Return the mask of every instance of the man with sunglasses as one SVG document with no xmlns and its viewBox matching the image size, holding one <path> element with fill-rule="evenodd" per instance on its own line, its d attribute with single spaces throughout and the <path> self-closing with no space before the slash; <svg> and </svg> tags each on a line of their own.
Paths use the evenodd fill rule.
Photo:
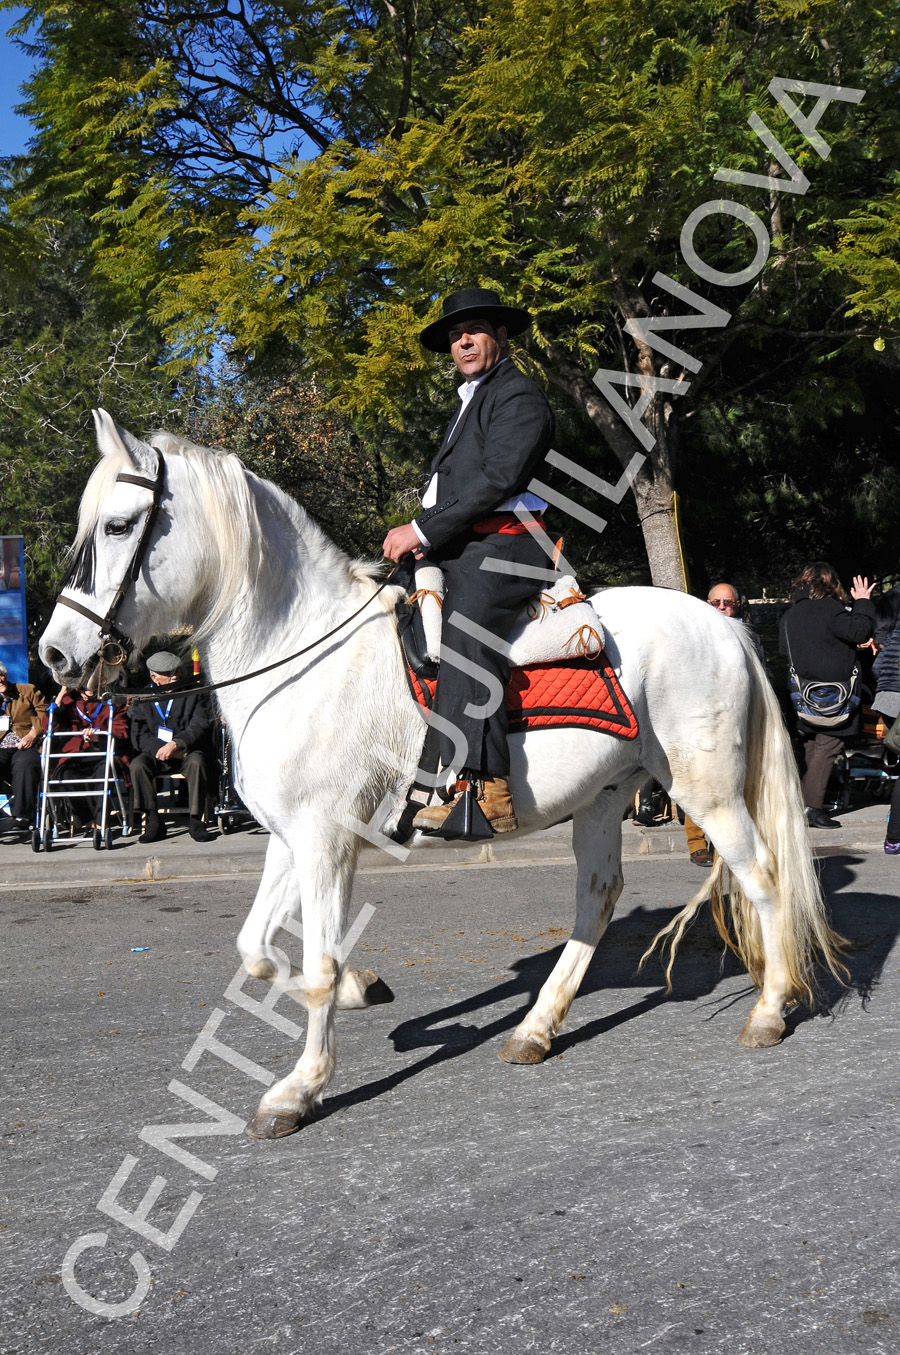
<svg viewBox="0 0 900 1355">
<path fill-rule="evenodd" d="M 766 661 L 762 643 L 757 633 L 747 622 L 743 621 L 740 615 L 741 609 L 741 601 L 740 596 L 732 584 L 725 582 L 715 584 L 710 590 L 707 598 L 708 604 L 719 610 L 723 615 L 732 619 L 741 621 L 747 634 L 753 643 L 756 653 L 764 667 Z"/>
</svg>

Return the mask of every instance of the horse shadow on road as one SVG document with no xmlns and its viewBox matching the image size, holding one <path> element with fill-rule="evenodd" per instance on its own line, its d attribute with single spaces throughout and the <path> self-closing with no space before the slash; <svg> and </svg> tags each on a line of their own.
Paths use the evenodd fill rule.
<svg viewBox="0 0 900 1355">
<path fill-rule="evenodd" d="M 819 860 L 820 879 L 829 905 L 832 925 L 848 944 L 841 958 L 849 974 L 843 985 L 827 972 L 819 974 L 819 992 L 815 1007 L 799 1007 L 787 1017 L 787 1034 L 816 1015 L 837 1017 L 857 1000 L 865 1010 L 869 1006 L 881 981 L 886 964 L 895 946 L 900 928 L 900 910 L 897 895 L 852 890 L 857 878 L 857 868 L 866 858 L 862 856 L 839 851 Z"/>
<path fill-rule="evenodd" d="M 672 974 L 672 990 L 666 993 L 656 956 L 639 972 L 640 958 L 652 938 L 679 910 L 635 908 L 611 922 L 572 1005 L 602 990 L 640 989 L 636 1000 L 557 1037 L 553 1050 L 557 1055 L 641 1017 L 666 1002 L 709 1001 L 711 1019 L 756 992 L 749 980 L 737 990 L 730 982 L 722 993 L 717 991 L 725 981 L 746 975 L 737 961 L 724 947 L 707 912 L 702 913 L 683 939 Z M 510 1032 L 523 1019 L 560 955 L 562 945 L 523 957 L 511 964 L 509 979 L 397 1025 L 390 1035 L 397 1052 L 430 1051 L 425 1058 L 356 1089 L 326 1100 L 323 1114 L 372 1099 L 444 1061 L 460 1057 Z M 869 1005 L 900 930 L 900 914 L 895 897 L 848 890 L 857 877 L 854 868 L 863 858 L 846 855 L 828 858 L 822 864 L 822 881 L 830 903 L 833 924 L 849 944 L 843 958 L 849 975 L 844 986 L 821 972 L 816 1004 L 798 1006 L 788 1015 L 786 1037 L 815 1015 L 836 1018 L 853 1000 Z M 477 1012 L 489 1018 L 481 1025 L 471 1021 Z"/>
<path fill-rule="evenodd" d="M 672 991 L 666 992 L 658 957 L 654 957 L 639 971 L 640 958 L 654 935 L 675 915 L 679 908 L 649 909 L 638 907 L 611 922 L 572 1005 L 574 1015 L 579 1001 L 600 991 L 641 990 L 635 1000 L 557 1037 L 552 1048 L 555 1055 L 600 1037 L 619 1026 L 640 1018 L 665 1002 L 694 1002 L 706 999 L 711 1020 L 757 991 L 734 956 L 725 949 L 708 913 L 704 910 L 684 937 L 672 973 Z M 562 945 L 519 958 L 510 965 L 511 978 L 397 1025 L 389 1035 L 398 1053 L 429 1050 L 424 1058 L 357 1088 L 325 1099 L 322 1116 L 375 1098 L 447 1060 L 458 1058 L 509 1033 L 524 1018 L 560 955 Z M 866 1006 L 871 1000 L 900 929 L 900 912 L 894 899 L 876 894 L 843 892 L 855 879 L 854 865 L 862 858 L 848 856 L 830 858 L 823 864 L 823 884 L 831 902 L 833 925 L 850 943 L 843 959 L 849 974 L 845 987 L 827 975 L 819 975 L 819 992 L 814 1006 L 798 1006 L 787 1017 L 786 1039 L 804 1022 L 822 1014 L 835 1019 L 854 998 Z M 718 992 L 723 982 L 743 976 L 748 981 L 736 989 L 732 982 Z M 477 1025 L 472 1019 L 479 1012 L 488 1019 Z"/>
</svg>

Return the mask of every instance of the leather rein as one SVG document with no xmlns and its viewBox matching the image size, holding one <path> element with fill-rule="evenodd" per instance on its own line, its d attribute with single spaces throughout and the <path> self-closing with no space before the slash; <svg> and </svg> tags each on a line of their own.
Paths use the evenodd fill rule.
<svg viewBox="0 0 900 1355">
<path fill-rule="evenodd" d="M 118 629 L 116 620 L 129 589 L 137 580 L 149 543 L 149 539 L 159 513 L 164 482 L 165 464 L 161 453 L 155 449 L 157 458 L 156 478 L 120 472 L 115 481 L 138 485 L 151 490 L 152 496 L 134 552 L 106 614 L 102 617 L 82 604 L 61 594 L 55 601 L 77 612 L 98 625 L 100 644 L 97 654 L 99 662 L 99 687 L 103 682 L 103 667 L 117 668 L 126 662 L 133 647 L 132 640 Z M 251 672 L 204 686 L 189 688 L 193 692 L 205 693 L 246 681 L 282 666 L 306 654 L 341 631 L 375 600 L 391 581 L 396 570 L 392 571 L 358 609 L 325 634 L 293 654 Z M 115 704 L 157 696 L 158 688 L 146 692 L 102 693 L 101 698 Z"/>
</svg>

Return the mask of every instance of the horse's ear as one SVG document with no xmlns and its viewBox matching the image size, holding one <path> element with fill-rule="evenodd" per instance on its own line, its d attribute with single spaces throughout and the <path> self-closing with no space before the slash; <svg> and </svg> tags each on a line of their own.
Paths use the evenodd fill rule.
<svg viewBox="0 0 900 1355">
<path fill-rule="evenodd" d="M 124 455 L 132 464 L 136 471 L 146 474 L 155 474 L 157 463 L 156 455 L 151 448 L 115 422 L 108 412 L 103 409 L 92 409 L 99 451 L 103 456 Z"/>
</svg>

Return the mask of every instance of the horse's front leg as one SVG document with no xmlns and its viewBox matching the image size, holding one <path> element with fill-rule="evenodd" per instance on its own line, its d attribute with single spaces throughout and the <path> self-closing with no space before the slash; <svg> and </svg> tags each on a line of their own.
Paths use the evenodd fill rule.
<svg viewBox="0 0 900 1355">
<path fill-rule="evenodd" d="M 534 1005 L 498 1053 L 505 1062 L 520 1064 L 542 1063 L 550 1051 L 551 1042 L 562 1026 L 592 957 L 612 915 L 622 888 L 621 849 L 621 825 L 623 809 L 634 790 L 620 785 L 616 790 L 604 791 L 593 804 L 574 813 L 573 845 L 577 862 L 577 907 L 575 928 L 551 974 L 542 987 Z"/>
<path fill-rule="evenodd" d="M 286 913 L 296 915 L 300 906 L 300 892 L 291 852 L 287 845 L 273 834 L 270 838 L 266 853 L 263 874 L 252 906 L 237 938 L 237 945 L 245 968 L 252 977 L 263 979 L 274 979 L 285 966 L 284 956 L 274 947 L 273 940 Z"/>
<path fill-rule="evenodd" d="M 303 1053 L 291 1073 L 267 1090 L 246 1130 L 252 1137 L 279 1138 L 299 1128 L 320 1101 L 335 1069 L 334 1014 L 337 1006 L 340 975 L 340 958 L 358 849 L 358 839 L 335 824 L 321 821 L 307 823 L 297 837 L 292 853 L 303 906 L 303 950 L 302 983 L 309 1015 L 307 1038 Z"/>
<path fill-rule="evenodd" d="M 268 845 L 263 875 L 252 907 L 238 936 L 237 944 L 246 972 L 255 978 L 289 984 L 289 995 L 304 1008 L 308 1006 L 301 968 L 291 964 L 283 949 L 274 943 L 286 917 L 296 918 L 303 906 L 291 850 L 273 834 Z M 336 1002 L 339 1010 L 361 1009 L 393 1001 L 394 995 L 388 985 L 371 970 L 357 970 L 346 967 L 341 971 Z"/>
</svg>

